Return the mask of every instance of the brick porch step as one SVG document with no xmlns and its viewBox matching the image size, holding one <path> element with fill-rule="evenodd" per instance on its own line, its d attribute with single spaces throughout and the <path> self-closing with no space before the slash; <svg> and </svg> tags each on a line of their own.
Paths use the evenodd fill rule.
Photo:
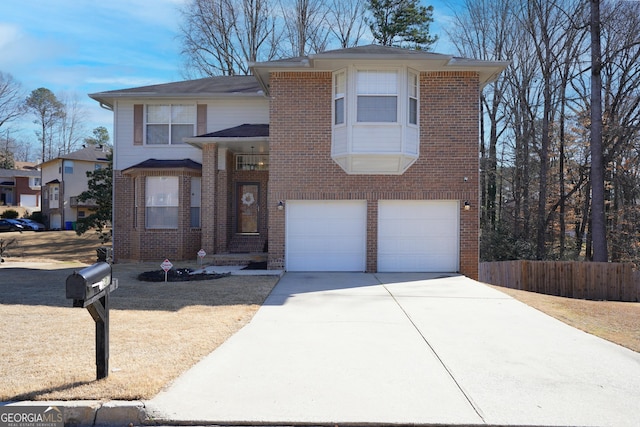
<svg viewBox="0 0 640 427">
<path fill-rule="evenodd" d="M 265 252 L 265 238 L 260 235 L 243 235 L 239 234 L 233 236 L 230 243 L 228 247 L 229 253 L 261 253 Z"/>
</svg>

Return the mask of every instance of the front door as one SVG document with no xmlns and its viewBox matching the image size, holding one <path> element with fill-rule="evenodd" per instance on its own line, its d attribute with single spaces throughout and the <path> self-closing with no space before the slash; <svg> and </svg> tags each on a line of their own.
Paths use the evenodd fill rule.
<svg viewBox="0 0 640 427">
<path fill-rule="evenodd" d="M 259 183 L 238 183 L 236 196 L 238 227 L 237 232 L 246 234 L 254 233 L 258 233 L 259 205 Z"/>
</svg>

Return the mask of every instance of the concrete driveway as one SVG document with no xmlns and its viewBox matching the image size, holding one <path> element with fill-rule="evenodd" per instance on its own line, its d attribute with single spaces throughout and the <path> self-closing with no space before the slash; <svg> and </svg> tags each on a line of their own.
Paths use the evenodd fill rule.
<svg viewBox="0 0 640 427">
<path fill-rule="evenodd" d="M 147 413 L 159 422 L 254 423 L 341 423 L 406 424 L 640 426 L 640 355 L 566 325 L 498 291 L 462 276 L 442 277 L 425 274 L 286 273 L 252 322 L 147 404 Z"/>
</svg>

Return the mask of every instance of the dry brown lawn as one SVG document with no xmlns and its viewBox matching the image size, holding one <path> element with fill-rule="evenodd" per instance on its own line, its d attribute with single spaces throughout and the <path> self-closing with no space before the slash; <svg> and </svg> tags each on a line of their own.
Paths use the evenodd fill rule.
<svg viewBox="0 0 640 427">
<path fill-rule="evenodd" d="M 141 272 L 160 268 L 158 263 L 130 264 L 114 264 L 114 277 L 119 279 L 119 288 L 111 296 L 109 378 L 96 382 L 94 323 L 86 309 L 71 308 L 71 301 L 65 299 L 65 278 L 75 270 L 95 261 L 95 248 L 100 245 L 94 235 L 77 236 L 71 231 L 37 233 L 1 233 L 0 240 L 15 237 L 19 240 L 19 246 L 11 250 L 6 262 L 0 268 L 0 401 L 12 400 L 149 399 L 179 375 L 212 351 L 249 321 L 278 280 L 272 276 L 234 276 L 208 281 L 163 283 L 138 282 L 134 277 Z M 575 300 L 495 287 L 529 305 L 576 327 L 640 352 L 640 304 Z M 175 263 L 177 267 L 194 267 L 193 263 Z"/>
<path fill-rule="evenodd" d="M 574 327 L 623 346 L 640 353 L 640 302 L 591 301 L 559 297 L 512 289 L 496 286 L 491 286 L 545 313 Z"/>
<path fill-rule="evenodd" d="M 150 399 L 174 379 L 216 348 L 250 320 L 278 280 L 272 276 L 233 276 L 207 281 L 156 283 L 136 281 L 135 277 L 141 272 L 159 269 L 159 263 L 117 264 L 113 266 L 113 277 L 118 278 L 119 288 L 111 294 L 109 377 L 96 382 L 95 347 L 95 323 L 85 308 L 71 308 L 71 301 L 65 298 L 65 281 L 67 276 L 86 265 L 73 260 L 79 259 L 91 263 L 95 261 L 95 249 L 100 243 L 89 235 L 79 237 L 76 251 L 68 249 L 76 238 L 73 232 L 24 233 L 16 236 L 20 241 L 20 257 L 8 256 L 0 271 L 0 401 L 19 400 Z M 52 243 L 56 248 L 56 263 L 47 262 L 45 247 Z M 196 267 L 195 263 L 173 262 L 178 267 Z M 7 238 L 10 233 L 3 233 L 0 239 Z"/>
</svg>

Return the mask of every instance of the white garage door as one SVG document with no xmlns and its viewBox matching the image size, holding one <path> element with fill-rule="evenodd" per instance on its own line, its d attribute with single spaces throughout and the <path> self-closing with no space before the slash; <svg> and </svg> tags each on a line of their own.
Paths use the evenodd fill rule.
<svg viewBox="0 0 640 427">
<path fill-rule="evenodd" d="M 285 263 L 287 271 L 364 271 L 366 263 L 366 214 L 367 208 L 366 201 L 286 201 L 286 231 L 285 246 L 286 258 Z"/>
<path fill-rule="evenodd" d="M 406 201 L 379 201 L 378 218 L 378 271 L 385 272 L 454 272 L 459 270 L 459 212 L 458 201 Z"/>
</svg>

